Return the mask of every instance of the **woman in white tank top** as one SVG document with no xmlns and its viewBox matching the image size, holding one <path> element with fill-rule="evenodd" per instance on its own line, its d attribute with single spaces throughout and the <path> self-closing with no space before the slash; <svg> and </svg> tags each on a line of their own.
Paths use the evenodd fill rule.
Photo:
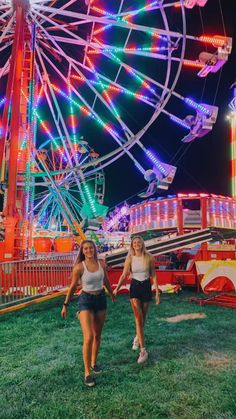
<svg viewBox="0 0 236 419">
<path fill-rule="evenodd" d="M 132 349 L 135 350 L 140 347 L 140 354 L 137 362 L 140 364 L 144 362 L 148 359 L 148 353 L 145 348 L 144 333 L 144 324 L 150 302 L 152 298 L 151 289 L 151 280 L 154 284 L 156 292 L 155 300 L 158 305 L 160 302 L 160 295 L 158 289 L 157 280 L 155 271 L 154 258 L 146 251 L 143 239 L 139 236 L 135 236 L 131 241 L 131 244 L 129 252 L 125 262 L 124 269 L 114 293 L 115 296 L 129 273 L 132 278 L 130 288 L 130 300 L 135 318 L 136 328 L 136 335 L 133 341 Z"/>
<path fill-rule="evenodd" d="M 95 374 L 101 372 L 101 369 L 96 365 L 98 353 L 100 347 L 101 335 L 106 315 L 106 298 L 104 285 L 114 302 L 114 296 L 108 278 L 104 261 L 98 260 L 96 247 L 93 241 L 89 240 L 84 240 L 81 244 L 80 249 L 72 274 L 72 281 L 63 305 L 61 316 L 66 319 L 67 311 L 67 307 L 73 294 L 78 286 L 81 290 L 78 301 L 79 305 L 78 312 L 78 319 L 80 320 L 83 336 L 83 357 L 85 373 L 85 384 L 91 387 L 95 385 L 95 380 L 91 374 L 91 370 Z"/>
</svg>

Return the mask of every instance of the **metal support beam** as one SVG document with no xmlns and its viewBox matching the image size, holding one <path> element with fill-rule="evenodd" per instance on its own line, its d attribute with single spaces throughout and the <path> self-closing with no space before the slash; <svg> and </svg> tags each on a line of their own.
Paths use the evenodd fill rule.
<svg viewBox="0 0 236 419">
<path fill-rule="evenodd" d="M 10 128 L 9 137 L 10 145 L 9 149 L 8 190 L 8 194 L 6 211 L 6 215 L 12 216 L 16 216 L 16 193 L 17 171 L 18 143 L 19 139 L 20 121 L 20 111 L 19 113 L 21 94 L 21 82 L 23 66 L 24 35 L 25 11 L 22 6 L 17 6 L 16 11 L 16 24 L 14 46 L 17 53 L 14 58 L 14 68 L 12 84 L 12 107 Z"/>
</svg>

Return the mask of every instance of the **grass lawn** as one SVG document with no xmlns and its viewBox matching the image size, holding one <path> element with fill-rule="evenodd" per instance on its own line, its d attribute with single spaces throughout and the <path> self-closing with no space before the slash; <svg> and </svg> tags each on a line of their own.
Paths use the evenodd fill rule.
<svg viewBox="0 0 236 419">
<path fill-rule="evenodd" d="M 97 386 L 93 388 L 84 387 L 82 356 L 81 352 L 82 338 L 79 323 L 75 316 L 76 310 L 76 300 L 70 304 L 68 317 L 66 321 L 60 318 L 60 311 L 63 299 L 61 298 L 0 317 L 1 328 L 0 419 L 35 418 L 75 419 L 134 418 L 229 419 L 236 418 L 236 314 L 235 310 L 211 306 L 202 307 L 188 302 L 193 293 L 185 291 L 177 295 L 163 294 L 160 306 L 151 305 L 146 324 L 146 346 L 150 353 L 150 357 L 146 365 L 139 366 L 136 362 L 138 354 L 131 351 L 131 345 L 134 334 L 134 322 L 129 302 L 128 296 L 119 296 L 116 303 L 109 302 L 109 311 L 103 334 L 103 339 L 98 363 L 104 368 L 103 374 L 97 377 Z M 191 319 L 172 323 L 166 320 L 174 315 L 197 313 L 206 314 L 205 318 Z"/>
</svg>

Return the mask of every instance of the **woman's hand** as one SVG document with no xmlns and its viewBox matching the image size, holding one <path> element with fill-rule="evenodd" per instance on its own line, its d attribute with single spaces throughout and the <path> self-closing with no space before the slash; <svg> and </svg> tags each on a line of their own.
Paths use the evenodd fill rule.
<svg viewBox="0 0 236 419">
<path fill-rule="evenodd" d="M 114 291 L 116 290 L 113 291 L 112 289 L 111 292 L 109 292 L 110 297 L 113 303 L 115 301 L 116 297 L 116 295 Z"/>
<path fill-rule="evenodd" d="M 116 296 L 114 293 L 114 291 L 110 296 L 113 303 L 115 302 Z"/>
<path fill-rule="evenodd" d="M 160 294 L 161 293 L 157 292 L 155 298 L 155 304 L 158 305 L 160 304 Z"/>
<path fill-rule="evenodd" d="M 113 290 L 113 294 L 115 298 L 116 297 L 118 292 L 117 287 Z"/>
<path fill-rule="evenodd" d="M 64 304 L 61 311 L 61 317 L 64 319 L 66 319 L 67 313 L 67 308 Z"/>
</svg>

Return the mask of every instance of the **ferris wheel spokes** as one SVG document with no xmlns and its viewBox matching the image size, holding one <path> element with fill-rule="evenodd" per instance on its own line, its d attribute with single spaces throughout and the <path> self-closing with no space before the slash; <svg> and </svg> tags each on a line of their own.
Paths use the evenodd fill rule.
<svg viewBox="0 0 236 419">
<path fill-rule="evenodd" d="M 71 11 L 58 9 L 58 14 L 67 17 L 73 18 L 77 18 L 85 21 L 90 22 L 100 23 L 104 25 L 110 25 L 119 27 L 125 29 L 133 29 L 142 32 L 156 34 L 154 35 L 166 36 L 176 38 L 181 38 L 182 34 L 178 32 L 172 31 L 166 31 L 166 30 L 153 27 L 148 27 L 148 26 L 129 23 L 129 25 L 127 28 L 127 23 L 120 20 L 111 19 L 100 17 L 93 15 L 88 15 Z M 51 7 L 43 6 L 42 7 L 35 5 L 30 9 L 36 13 L 39 9 L 43 12 L 53 12 L 56 10 Z M 45 17 L 42 13 L 42 18 L 46 18 L 46 14 Z"/>
<path fill-rule="evenodd" d="M 107 78 L 107 77 L 102 74 L 96 69 L 96 72 L 100 79 L 104 80 L 108 84 L 105 87 L 109 88 L 114 87 L 114 91 L 119 91 L 119 93 L 126 93 L 130 96 L 135 96 L 136 99 L 142 101 L 151 106 L 156 105 L 157 101 L 161 97 L 152 89 L 148 89 L 153 95 L 157 99 L 151 99 L 153 98 L 140 94 L 138 94 L 126 88 L 117 82 Z M 73 63 L 79 66 L 85 70 L 93 74 L 93 71 L 87 66 L 83 64 L 75 59 L 71 57 L 70 59 L 70 63 Z M 165 88 L 161 83 L 159 83 L 155 80 L 150 78 L 145 79 L 155 84 L 159 88 Z M 80 76 L 73 74 L 71 78 L 76 79 L 86 82 L 86 78 L 84 76 Z M 146 77 L 143 73 L 139 72 L 139 74 L 134 68 L 132 71 L 138 75 Z M 55 48 L 52 48 L 55 52 L 61 55 L 61 51 Z M 97 85 L 98 83 L 91 79 L 90 83 Z M 131 67 L 126 66 L 127 71 L 131 71 L 131 68 Z M 58 40 L 59 37 L 54 36 L 54 40 Z M 122 67 L 122 63 L 119 69 L 119 72 Z M 115 90 L 116 87 L 119 90 Z"/>
<path fill-rule="evenodd" d="M 110 101 L 106 101 L 102 95 L 97 91 L 89 81 L 88 79 L 85 79 L 86 83 L 90 88 L 93 92 L 95 94 L 96 98 L 98 97 L 108 110 L 111 112 L 112 116 L 114 115 L 115 108 L 112 106 Z M 80 76 L 85 76 L 81 72 L 78 67 L 74 65 L 71 59 L 70 61 L 70 57 L 66 56 L 62 49 L 60 47 L 55 40 L 51 36 L 51 39 L 53 43 L 57 48 L 58 52 L 62 53 L 63 57 L 67 59 L 69 63 Z M 129 130 L 129 129 L 122 120 L 118 117 L 117 120 L 121 126 L 124 131 L 125 135 Z M 92 68 L 92 72 L 96 75 L 96 71 Z M 71 32 L 66 30 L 66 32 L 68 32 L 73 35 Z M 48 37 L 50 37 L 49 33 L 48 35 L 47 33 Z M 133 135 L 133 132 L 129 134 Z M 90 68 L 91 70 L 91 65 Z"/>
<path fill-rule="evenodd" d="M 64 119 L 62 117 L 61 111 L 55 96 L 54 92 L 48 79 L 46 69 L 39 50 L 36 46 L 36 48 L 39 58 L 41 64 L 43 69 L 43 73 L 46 77 L 44 78 L 46 78 L 45 82 L 46 82 L 53 101 L 57 111 L 57 115 L 56 115 L 52 105 L 52 103 L 49 97 L 47 89 L 45 89 L 45 84 L 43 83 L 44 79 L 40 72 L 39 68 L 37 67 L 39 75 L 41 82 L 44 87 L 44 91 L 49 107 L 50 110 L 54 118 L 54 122 L 57 128 L 58 132 L 58 133 L 63 144 L 64 148 L 69 163 L 73 168 L 73 164 L 71 159 L 71 155 L 69 152 L 68 148 L 69 146 L 69 148 L 72 154 L 74 150 L 70 138 L 70 136 L 67 129 L 65 125 Z M 64 131 L 64 135 L 62 132 L 60 126 L 58 122 L 58 117 L 61 122 Z M 68 147 L 67 146 L 64 140 L 66 138 L 68 145 Z"/>
<path fill-rule="evenodd" d="M 68 60 L 75 70 L 75 71 L 79 72 L 80 76 L 81 74 L 78 68 L 76 67 L 78 66 L 74 66 L 72 60 L 71 60 L 67 57 L 65 58 Z M 47 56 L 42 52 L 42 53 L 47 60 L 54 68 L 57 72 L 59 72 L 58 70 Z M 59 47 L 59 49 L 63 56 L 65 56 L 65 55 L 59 46 L 57 44 L 57 50 Z M 75 92 L 79 98 L 83 101 L 85 100 L 77 93 L 79 92 Z M 89 106 L 91 112 L 92 109 L 87 103 L 86 106 Z M 61 73 L 62 78 L 64 78 L 64 77 Z M 96 118 L 98 117 L 96 114 Z M 54 43 L 55 45 L 55 40 Z M 119 141 L 118 143 L 120 144 Z"/>
<path fill-rule="evenodd" d="M 6 41 L 8 40 L 4 40 L 4 39 L 8 33 L 12 28 L 13 21 L 14 17 L 12 16 L 9 20 L 5 28 L 4 28 L 0 37 L 0 43 L 3 42 L 8 42 Z M 1 18 L 2 21 L 2 16 L 0 16 Z M 7 44 L 7 46 L 9 46 L 8 43 Z M 10 13 L 12 12 L 11 10 Z"/>
<path fill-rule="evenodd" d="M 81 43 L 81 38 L 71 32 L 67 30 L 66 29 L 66 33 L 73 37 L 74 38 L 76 38 L 78 40 L 79 44 Z M 134 68 L 133 70 L 130 66 L 128 67 L 127 65 L 127 71 L 131 72 L 129 71 L 135 72 Z M 111 55 L 106 54 L 107 57 L 111 58 Z M 82 43 L 85 43 L 86 45 L 86 41 L 82 41 Z M 90 45 L 93 46 L 93 45 L 90 40 Z M 62 40 L 66 42 L 66 37 L 65 39 Z M 151 81 L 155 83 L 155 81 L 153 80 Z M 159 87 L 162 87 L 160 84 Z M 58 36 L 57 39 L 59 39 Z M 68 41 L 71 42 L 71 40 Z M 116 56 L 115 59 L 117 58 Z M 54 38 L 55 40 L 55 37 Z M 122 63 L 121 64 L 122 66 Z"/>
<path fill-rule="evenodd" d="M 124 151 L 134 162 L 136 167 L 138 167 L 142 174 L 143 173 L 146 172 L 145 171 L 140 164 L 133 156 L 129 151 L 129 150 L 125 148 L 125 144 L 121 142 L 118 138 L 115 137 L 116 142 L 122 147 Z M 59 71 L 45 54 L 42 51 L 42 54 L 51 64 L 58 73 Z M 86 106 L 88 106 L 94 118 L 94 114 L 98 119 L 99 117 L 95 112 L 90 106 L 91 105 L 86 104 Z M 73 89 L 80 99 L 84 100 L 83 99 L 75 89 Z M 64 76 L 61 73 L 61 77 L 65 80 Z M 73 68 L 75 69 L 74 65 Z M 72 86 L 71 86 L 72 88 L 74 87 Z M 99 171 L 99 166 L 98 169 Z M 113 135 L 113 132 L 112 133 Z"/>
<path fill-rule="evenodd" d="M 99 94 L 98 90 L 94 89 L 92 85 L 87 82 L 95 94 L 95 101 L 96 101 L 98 97 L 105 105 L 110 111 L 113 115 L 114 109 L 114 108 L 111 101 L 107 101 Z M 118 117 L 117 119 L 120 123 L 125 134 L 126 136 L 129 131 L 129 135 L 133 135 L 132 131 L 128 128 L 126 124 Z M 66 32 L 75 37 L 77 36 L 74 34 L 66 29 Z M 101 83 L 100 78 L 98 72 L 96 72 L 97 80 L 99 80 Z M 171 59 L 180 61 L 181 60 L 175 57 L 172 57 Z M 55 25 L 55 23 L 49 19 L 47 17 L 46 19 Z M 160 82 L 158 88 L 163 88 L 163 85 L 160 85 Z M 111 50 L 109 51 L 108 52 L 108 56 L 113 51 Z M 93 67 L 92 69 L 90 65 L 90 71 L 91 69 L 93 73 L 94 72 Z M 118 70 L 119 72 L 121 68 L 121 64 Z M 150 80 L 155 84 L 155 80 Z M 104 52 L 104 49 L 101 49 L 101 52 Z M 170 113 L 166 112 L 170 117 Z M 86 65 L 86 69 L 88 70 L 88 68 Z M 81 37 L 80 39 L 79 43 L 80 41 L 81 43 Z M 130 29 L 129 34 L 131 30 L 132 29 Z M 169 90 L 171 89 L 167 89 L 167 91 Z M 80 76 L 82 77 L 81 73 Z M 124 49 L 125 48 L 121 49 L 124 50 Z M 132 52 L 135 53 L 135 52 L 136 51 Z M 175 94 L 175 92 L 172 93 Z M 127 38 L 126 41 L 127 43 Z"/>
<path fill-rule="evenodd" d="M 3 21 L 5 23 L 7 22 L 5 18 L 11 14 L 12 14 L 13 10 L 10 6 L 9 10 L 8 10 L 4 13 L 0 15 L 1 21 Z"/>
<path fill-rule="evenodd" d="M 72 90 L 85 105 L 87 109 L 86 113 L 89 115 L 91 112 L 92 117 L 94 118 L 101 123 L 101 125 L 105 126 L 106 124 L 101 119 L 87 102 L 79 93 L 73 86 L 71 86 Z M 66 83 L 67 81 L 66 77 L 60 71 L 53 63 L 49 58 L 44 52 L 41 52 L 42 56 L 48 61 L 51 66 L 60 76 L 62 80 Z M 124 142 L 124 138 L 120 140 L 118 134 L 113 130 L 108 127 L 106 127 L 107 130 L 114 138 L 120 145 Z M 76 72 L 77 69 L 74 64 L 70 59 L 69 61 Z"/>
</svg>

